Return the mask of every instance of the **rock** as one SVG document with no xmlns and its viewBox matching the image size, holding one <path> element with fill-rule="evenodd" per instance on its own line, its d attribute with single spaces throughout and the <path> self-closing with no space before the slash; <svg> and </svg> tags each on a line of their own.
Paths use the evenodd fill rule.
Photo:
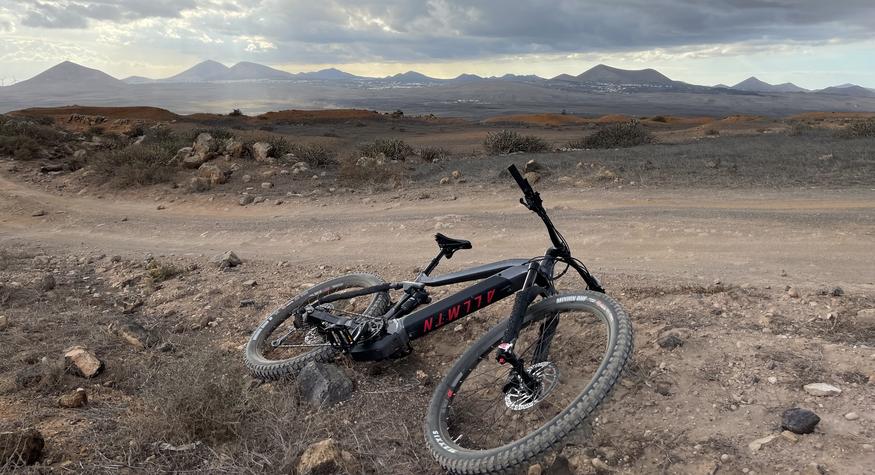
<svg viewBox="0 0 875 475">
<path fill-rule="evenodd" d="M 598 458 L 594 458 L 591 460 L 591 464 L 598 470 L 610 472 L 614 472 L 615 470 L 606 463 L 600 459 Z"/>
<path fill-rule="evenodd" d="M 229 250 L 214 260 L 220 268 L 230 268 L 238 266 L 242 264 L 242 260 L 232 251 Z"/>
<path fill-rule="evenodd" d="M 258 204 L 262 203 L 266 201 L 266 198 L 262 196 L 256 196 L 253 201 L 253 204 Z"/>
<path fill-rule="evenodd" d="M 539 173 L 535 172 L 528 172 L 524 174 L 524 178 L 531 184 L 535 184 L 536 183 L 541 179 L 541 175 Z"/>
<path fill-rule="evenodd" d="M 269 182 L 265 182 L 261 183 L 261 188 L 264 189 L 270 189 L 274 187 L 273 183 Z"/>
<path fill-rule="evenodd" d="M 793 287 L 792 287 L 787 290 L 787 295 L 792 298 L 799 298 L 800 295 L 797 289 Z"/>
<path fill-rule="evenodd" d="M 48 213 L 44 210 L 40 209 L 32 213 L 31 217 L 41 217 L 46 215 Z"/>
<path fill-rule="evenodd" d="M 238 202 L 240 206 L 245 206 L 254 202 L 255 197 L 251 195 L 242 195 Z"/>
<path fill-rule="evenodd" d="M 9 327 L 8 317 L 5 315 L 0 315 L 0 331 L 2 331 Z"/>
<path fill-rule="evenodd" d="M 842 391 L 838 388 L 829 384 L 823 383 L 813 383 L 802 386 L 806 393 L 810 394 L 810 395 L 822 397 L 827 396 L 835 396 L 840 395 Z"/>
<path fill-rule="evenodd" d="M 167 341 L 165 341 L 158 345 L 155 349 L 160 352 L 165 353 L 171 352 L 175 349 L 174 348 L 173 344 Z"/>
<path fill-rule="evenodd" d="M 781 436 L 787 440 L 791 442 L 798 442 L 799 438 L 792 432 L 788 430 L 784 430 L 781 432 Z"/>
<path fill-rule="evenodd" d="M 257 281 L 253 279 L 252 280 L 248 280 L 243 282 L 242 285 L 245 287 L 253 287 L 257 286 Z"/>
<path fill-rule="evenodd" d="M 257 142 L 251 145 L 253 157 L 256 161 L 265 162 L 270 160 L 269 154 L 272 152 L 273 148 L 269 143 L 263 142 Z"/>
<path fill-rule="evenodd" d="M 242 182 L 245 183 L 250 183 L 252 180 L 252 176 L 247 174 L 246 174 L 242 176 Z"/>
<path fill-rule="evenodd" d="M 59 164 L 48 164 L 50 165 L 45 165 L 40 167 L 40 173 L 46 174 L 54 172 L 58 172 L 63 171 L 64 167 L 63 165 Z"/>
<path fill-rule="evenodd" d="M 199 166 L 198 175 L 208 180 L 210 184 L 214 186 L 220 184 L 226 183 L 232 172 L 219 166 L 214 164 L 205 163 Z"/>
<path fill-rule="evenodd" d="M 88 401 L 85 389 L 81 387 L 70 393 L 60 396 L 58 400 L 58 406 L 65 408 L 78 408 L 86 405 Z"/>
<path fill-rule="evenodd" d="M 753 452 L 759 451 L 762 447 L 776 439 L 780 434 L 772 434 L 767 436 L 753 441 L 748 444 L 748 448 Z"/>
<path fill-rule="evenodd" d="M 53 290 L 56 286 L 56 281 L 55 277 L 51 274 L 45 274 L 37 280 L 37 288 L 43 292 L 47 292 Z"/>
<path fill-rule="evenodd" d="M 820 417 L 813 412 L 802 408 L 792 408 L 784 411 L 782 418 L 781 428 L 797 434 L 807 434 L 812 433 L 817 425 L 820 421 Z"/>
<path fill-rule="evenodd" d="M 524 173 L 536 172 L 540 172 L 544 170 L 543 165 L 533 159 L 528 161 L 524 167 Z"/>
<path fill-rule="evenodd" d="M 203 161 L 209 160 L 218 148 L 215 140 L 209 133 L 200 133 L 196 138 L 192 148 L 192 154 L 199 157 Z"/>
<path fill-rule="evenodd" d="M 861 417 L 855 412 L 849 412 L 844 415 L 845 420 L 854 421 L 859 419 Z"/>
<path fill-rule="evenodd" d="M 231 158 L 237 159 L 242 157 L 244 153 L 244 147 L 243 143 L 232 138 L 228 138 L 225 142 L 224 152 Z"/>
<path fill-rule="evenodd" d="M 44 445 L 44 440 L 42 434 L 35 429 L 26 429 L 8 432 L 0 432 L 0 467 L 7 468 L 24 463 L 23 464 L 30 465 L 35 463 L 41 458 Z"/>
<path fill-rule="evenodd" d="M 667 333 L 657 338 L 657 343 L 661 348 L 671 350 L 676 348 L 682 346 L 684 342 L 678 334 L 674 333 Z"/>
<path fill-rule="evenodd" d="M 835 297 L 840 297 L 844 295 L 844 290 L 840 287 L 835 287 L 830 291 L 829 295 Z"/>
<path fill-rule="evenodd" d="M 543 471 L 541 465 L 539 464 L 534 464 L 536 465 L 532 465 L 528 468 L 527 475 L 542 475 Z"/>
<path fill-rule="evenodd" d="M 667 382 L 657 382 L 654 388 L 655 392 L 663 396 L 671 396 L 671 384 Z"/>
<path fill-rule="evenodd" d="M 314 405 L 323 405 L 330 406 L 350 398 L 353 391 L 353 383 L 340 368 L 334 365 L 310 361 L 300 372 L 297 379 L 298 392 L 303 399 Z"/>
<path fill-rule="evenodd" d="M 728 454 L 725 453 L 720 456 L 720 458 L 721 462 L 726 463 L 730 461 L 731 460 L 731 456 Z"/>
<path fill-rule="evenodd" d="M 76 150 L 72 155 L 74 159 L 81 160 L 85 158 L 87 154 L 87 150 L 83 150 L 79 149 L 81 150 Z"/>
<path fill-rule="evenodd" d="M 340 234 L 333 232 L 326 232 L 320 237 L 320 241 L 325 242 L 338 241 L 342 239 L 342 237 Z"/>
<path fill-rule="evenodd" d="M 428 383 L 430 379 L 429 375 L 426 372 L 422 370 L 417 370 L 415 374 L 415 376 L 417 380 L 420 384 L 424 385 Z"/>
<path fill-rule="evenodd" d="M 87 378 L 91 378 L 99 374 L 105 365 L 97 357 L 82 346 L 75 346 L 66 350 L 64 355 L 65 365 L 65 371 L 69 373 Z"/>
<path fill-rule="evenodd" d="M 128 343 L 138 349 L 143 349 L 154 346 L 158 343 L 159 339 L 151 332 L 138 323 L 133 321 L 129 321 L 121 324 L 118 329 L 118 334 Z"/>
<path fill-rule="evenodd" d="M 355 474 L 359 473 L 361 469 L 348 452 L 342 451 L 336 440 L 329 438 L 315 443 L 307 447 L 299 459 L 295 468 L 298 475 L 323 475 L 346 474 Z"/>
<path fill-rule="evenodd" d="M 192 154 L 192 147 L 185 147 L 180 149 L 179 149 L 174 157 L 171 161 L 171 163 L 184 163 L 184 159 Z"/>
<path fill-rule="evenodd" d="M 211 189 L 212 185 L 209 179 L 201 176 L 197 176 L 191 178 L 188 183 L 188 190 L 193 193 L 203 192 Z"/>
<path fill-rule="evenodd" d="M 461 178 L 462 176 L 461 171 L 459 170 L 453 170 L 451 174 L 452 178 L 457 180 Z"/>
<path fill-rule="evenodd" d="M 819 464 L 815 462 L 811 462 L 801 471 L 801 475 L 822 475 L 826 473 L 826 470 Z"/>
<path fill-rule="evenodd" d="M 182 164 L 185 168 L 194 169 L 198 168 L 207 161 L 204 157 L 199 155 L 191 154 L 182 159 Z"/>
<path fill-rule="evenodd" d="M 450 178 L 446 177 L 442 177 L 439 182 L 440 185 L 445 185 L 450 183 Z"/>
</svg>

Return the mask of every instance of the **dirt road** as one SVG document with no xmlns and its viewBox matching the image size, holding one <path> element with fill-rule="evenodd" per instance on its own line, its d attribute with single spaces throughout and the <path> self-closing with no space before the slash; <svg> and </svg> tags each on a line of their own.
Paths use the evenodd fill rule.
<svg viewBox="0 0 875 475">
<path fill-rule="evenodd" d="M 196 197 L 152 199 L 101 198 L 49 193 L 0 176 L 0 241 L 5 248 L 21 241 L 54 249 L 135 256 L 143 253 L 208 256 L 231 248 L 248 259 L 283 261 L 302 266 L 351 263 L 386 263 L 414 267 L 432 256 L 434 231 L 472 240 L 476 249 L 459 254 L 446 268 L 541 253 L 547 244 L 546 235 L 536 217 L 517 204 L 517 193 L 510 189 L 495 191 L 475 185 L 431 189 L 427 199 L 417 199 L 420 192 L 335 196 L 320 199 L 290 198 L 280 206 L 269 203 L 254 207 L 238 207 L 233 196 L 218 197 L 212 201 Z M 779 284 L 784 280 L 808 286 L 836 285 L 857 290 L 875 290 L 875 189 L 778 191 L 722 190 L 652 190 L 646 189 L 596 190 L 553 188 L 544 189 L 545 201 L 557 226 L 564 232 L 576 254 L 601 275 L 636 274 L 710 282 L 716 279 L 738 283 Z M 32 217 L 37 210 L 46 210 L 46 216 Z"/>
</svg>

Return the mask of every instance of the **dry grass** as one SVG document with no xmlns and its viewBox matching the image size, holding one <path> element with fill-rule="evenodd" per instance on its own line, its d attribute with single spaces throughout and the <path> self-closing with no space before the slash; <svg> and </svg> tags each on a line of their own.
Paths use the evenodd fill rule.
<svg viewBox="0 0 875 475">
<path fill-rule="evenodd" d="M 513 131 L 503 130 L 502 131 L 489 133 L 484 141 L 484 147 L 488 155 L 501 155 L 519 152 L 535 153 L 549 150 L 549 144 L 543 139 L 539 137 L 531 135 L 522 135 Z"/>
<path fill-rule="evenodd" d="M 604 127 L 593 134 L 586 137 L 578 141 L 574 141 L 568 144 L 571 148 L 586 149 L 597 149 L 624 148 L 642 145 L 652 142 L 653 138 L 649 131 L 637 121 L 631 121 L 629 122 L 612 124 Z"/>
<path fill-rule="evenodd" d="M 169 163 L 173 156 L 168 150 L 159 146 L 134 145 L 99 153 L 89 160 L 89 164 L 95 175 L 101 182 L 117 188 L 123 188 L 150 185 L 172 181 L 176 175 L 178 169 Z"/>
<path fill-rule="evenodd" d="M 414 149 L 401 139 L 378 139 L 373 142 L 360 146 L 359 150 L 364 157 L 378 158 L 382 155 L 389 160 L 394 160 L 398 161 L 407 159 L 406 157 L 414 154 Z"/>
</svg>

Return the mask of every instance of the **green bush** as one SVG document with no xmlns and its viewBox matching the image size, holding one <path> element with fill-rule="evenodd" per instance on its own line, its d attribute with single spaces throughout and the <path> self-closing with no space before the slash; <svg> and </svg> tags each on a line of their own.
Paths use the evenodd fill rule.
<svg viewBox="0 0 875 475">
<path fill-rule="evenodd" d="M 550 147 L 548 143 L 540 137 L 529 135 L 524 136 L 513 131 L 505 130 L 497 132 L 492 132 L 488 134 L 484 142 L 484 147 L 488 155 L 498 155 L 519 152 L 526 152 L 531 153 L 548 151 Z"/>
<path fill-rule="evenodd" d="M 119 188 L 157 184 L 171 181 L 175 177 L 177 168 L 168 164 L 176 153 L 154 145 L 132 145 L 126 147 L 102 152 L 95 155 L 89 163 L 95 175 L 103 182 Z"/>
<path fill-rule="evenodd" d="M 376 158 L 382 153 L 388 160 L 405 160 L 406 157 L 414 154 L 413 148 L 400 139 L 378 139 L 372 143 L 366 144 L 360 147 L 360 151 L 363 156 Z"/>
<path fill-rule="evenodd" d="M 836 136 L 839 138 L 868 138 L 875 137 L 875 120 L 869 120 L 867 121 L 854 123 L 836 132 Z"/>
<path fill-rule="evenodd" d="M 638 122 L 632 121 L 633 122 L 611 124 L 597 131 L 597 132 L 578 141 L 569 142 L 569 147 L 573 148 L 590 149 L 625 148 L 651 143 L 653 140 L 652 136 L 646 128 Z"/>
</svg>

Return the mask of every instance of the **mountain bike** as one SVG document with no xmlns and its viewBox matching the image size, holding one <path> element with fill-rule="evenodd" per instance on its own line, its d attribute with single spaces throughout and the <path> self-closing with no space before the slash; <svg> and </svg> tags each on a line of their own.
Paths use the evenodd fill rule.
<svg viewBox="0 0 875 475">
<path fill-rule="evenodd" d="M 633 344 L 631 319 L 616 300 L 606 295 L 600 283 L 571 252 L 568 243 L 549 218 L 541 198 L 513 164 L 508 170 L 523 192 L 520 202 L 542 219 L 552 244 L 541 257 L 505 260 L 436 276 L 431 275 L 441 261 L 473 246 L 469 241 L 436 234 L 439 252 L 413 281 L 385 282 L 378 276 L 366 273 L 347 274 L 316 285 L 279 307 L 254 331 L 245 349 L 245 364 L 253 376 L 267 381 L 294 376 L 309 361 L 330 361 L 342 352 L 357 361 L 377 361 L 409 354 L 411 342 L 513 295 L 511 313 L 466 349 L 435 389 L 424 425 L 426 444 L 438 462 L 449 472 L 464 474 L 506 473 L 520 471 L 553 449 L 561 448 L 563 439 L 593 414 L 612 389 L 630 358 Z M 571 269 L 586 283 L 586 291 L 559 293 L 555 283 Z M 430 288 L 470 282 L 474 284 L 432 304 Z"/>
</svg>

